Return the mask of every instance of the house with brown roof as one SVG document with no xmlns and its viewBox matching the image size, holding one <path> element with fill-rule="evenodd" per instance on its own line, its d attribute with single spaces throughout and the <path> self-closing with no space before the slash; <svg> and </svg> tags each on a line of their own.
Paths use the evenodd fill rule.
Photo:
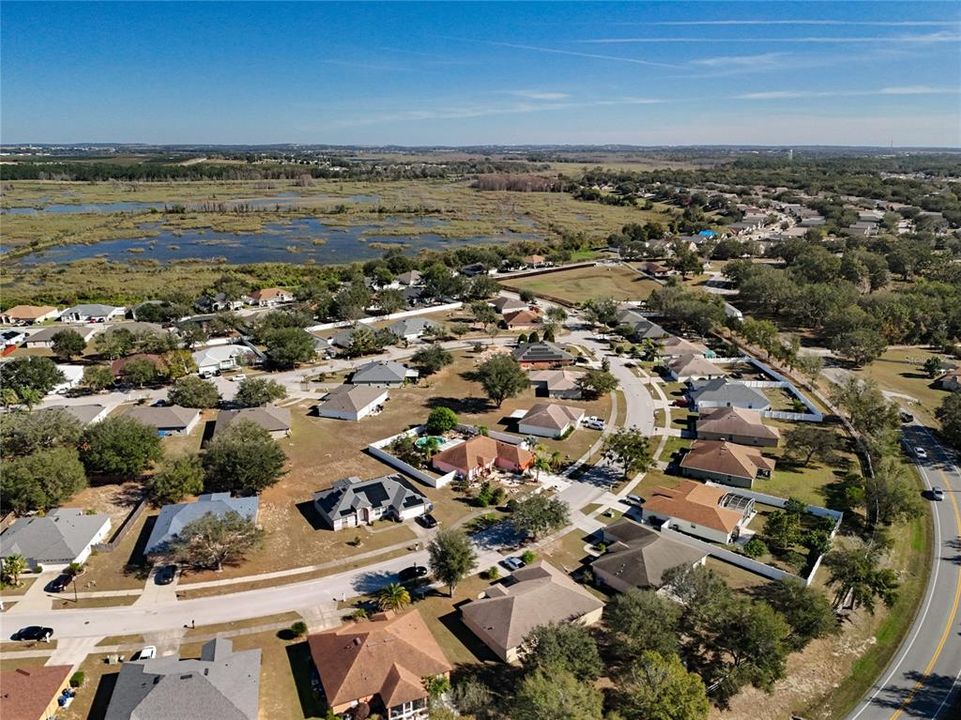
<svg viewBox="0 0 961 720">
<path fill-rule="evenodd" d="M 537 268 L 546 266 L 550 264 L 545 256 L 536 254 L 532 254 L 522 258 L 523 263 L 529 268 Z"/>
<path fill-rule="evenodd" d="M 493 306 L 497 312 L 503 315 L 513 312 L 529 309 L 529 304 L 519 299 L 503 295 L 499 295 L 488 303 Z"/>
<path fill-rule="evenodd" d="M 659 354 L 663 357 L 667 358 L 697 354 L 704 355 L 707 351 L 707 347 L 700 343 L 694 343 L 684 339 L 674 336 L 670 336 L 660 341 L 659 346 Z"/>
<path fill-rule="evenodd" d="M 775 460 L 763 456 L 760 451 L 747 446 L 725 441 L 707 440 L 696 440 L 678 464 L 683 475 L 716 482 L 737 487 L 751 488 L 756 477 L 768 478 L 775 467 Z"/>
<path fill-rule="evenodd" d="M 654 524 L 707 540 L 727 544 L 738 537 L 742 528 L 746 527 L 754 514 L 754 500 L 728 492 L 724 489 L 710 486 L 690 480 L 682 480 L 676 488 L 655 487 L 644 503 L 642 509 L 644 519 Z"/>
<path fill-rule="evenodd" d="M 125 367 L 132 362 L 139 361 L 145 361 L 150 362 L 158 373 L 162 373 L 166 370 L 166 366 L 161 356 L 153 353 L 138 353 L 116 359 L 111 362 L 111 371 L 115 378 L 119 378 L 123 375 Z"/>
<path fill-rule="evenodd" d="M 530 383 L 535 389 L 535 393 L 540 396 L 569 399 L 579 399 L 583 393 L 577 382 L 581 375 L 565 369 L 557 370 L 541 370 L 530 373 L 528 377 Z"/>
<path fill-rule="evenodd" d="M 282 288 L 276 287 L 270 287 L 252 291 L 246 298 L 250 304 L 256 305 L 262 307 L 272 307 L 282 303 L 292 302 L 295 298 L 293 293 Z"/>
<path fill-rule="evenodd" d="M 134 406 L 123 417 L 131 418 L 155 428 L 161 437 L 172 435 L 189 435 L 200 421 L 202 416 L 200 410 L 192 408 L 186 408 L 174 405 L 166 407 L 148 406 Z"/>
<path fill-rule="evenodd" d="M 68 679 L 73 668 L 68 665 L 54 665 L 52 666 L 36 666 L 0 671 L 0 717 L 4 720 L 46 720 L 55 716 L 59 708 L 58 699 L 69 686 Z"/>
<path fill-rule="evenodd" d="M 542 322 L 541 316 L 538 311 L 531 309 L 523 309 L 505 313 L 503 317 L 504 326 L 508 329 L 526 329 L 538 327 Z"/>
<path fill-rule="evenodd" d="M 233 422 L 244 420 L 252 422 L 266 430 L 273 438 L 278 439 L 290 436 L 291 414 L 289 408 L 267 405 L 269 406 L 245 408 L 237 410 L 224 410 L 218 414 L 211 438 L 223 433 Z"/>
<path fill-rule="evenodd" d="M 349 624 L 308 636 L 308 644 L 328 705 L 334 713 L 346 718 L 366 718 L 377 712 L 386 720 L 425 720 L 428 716 L 426 680 L 437 676 L 448 677 L 452 667 L 416 608 L 400 615 L 390 612 L 378 613 L 368 620 Z"/>
<path fill-rule="evenodd" d="M 689 545 L 667 537 L 659 532 L 627 519 L 623 519 L 603 528 L 603 540 L 607 551 L 590 565 L 596 581 L 619 592 L 625 592 L 633 588 L 642 589 L 658 589 L 663 585 L 665 572 L 673 567 L 703 565 L 708 557 L 705 553 Z"/>
<path fill-rule="evenodd" d="M 17 305 L 5 311 L 0 314 L 0 324 L 25 325 L 32 325 L 55 319 L 59 314 L 57 307 L 49 306 Z"/>
<path fill-rule="evenodd" d="M 483 598 L 471 601 L 461 608 L 461 619 L 467 627 L 505 662 L 513 663 L 519 661 L 524 639 L 535 627 L 553 622 L 592 625 L 601 619 L 604 603 L 553 566 L 542 561 L 514 571 L 503 583 L 489 587 Z"/>
<path fill-rule="evenodd" d="M 656 278 L 664 278 L 676 273 L 678 272 L 665 263 L 658 261 L 648 261 L 640 264 L 638 267 L 641 271 Z"/>
<path fill-rule="evenodd" d="M 515 472 L 523 472 L 530 468 L 534 459 L 533 454 L 521 447 L 482 435 L 478 435 L 435 454 L 432 459 L 432 465 L 440 473 L 457 472 L 460 477 L 470 479 L 488 474 L 495 468 Z"/>
<path fill-rule="evenodd" d="M 585 413 L 583 409 L 571 406 L 554 403 L 540 403 L 532 406 L 518 422 L 518 432 L 525 435 L 532 435 L 540 437 L 559 438 L 577 428 Z"/>
<path fill-rule="evenodd" d="M 698 439 L 705 440 L 726 441 L 744 445 L 775 447 L 779 444 L 780 434 L 778 429 L 763 424 L 759 411 L 736 407 L 719 407 L 702 410 L 697 420 L 696 427 Z"/>
<path fill-rule="evenodd" d="M 678 382 L 690 382 L 698 380 L 705 380 L 725 377 L 726 373 L 719 366 L 712 363 L 699 354 L 685 354 L 671 358 L 665 363 L 665 367 L 672 379 Z"/>
</svg>

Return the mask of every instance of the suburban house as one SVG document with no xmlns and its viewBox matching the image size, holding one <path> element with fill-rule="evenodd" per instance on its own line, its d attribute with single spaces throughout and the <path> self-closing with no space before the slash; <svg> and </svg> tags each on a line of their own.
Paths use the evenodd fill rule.
<svg viewBox="0 0 961 720">
<path fill-rule="evenodd" d="M 467 603 L 460 608 L 463 623 L 502 660 L 511 663 L 519 662 L 523 640 L 535 627 L 553 622 L 592 625 L 601 619 L 604 603 L 572 580 L 564 573 L 545 562 L 541 561 L 517 570 L 507 577 L 504 584 L 491 585 L 485 592 L 485 597 Z"/>
<path fill-rule="evenodd" d="M 22 555 L 32 569 L 42 565 L 45 570 L 61 569 L 74 562 L 84 563 L 91 553 L 93 545 L 105 541 L 111 528 L 110 516 L 100 514 L 88 515 L 84 510 L 77 508 L 57 508 L 46 515 L 19 518 L 0 535 L 0 558 L 17 554 Z"/>
<path fill-rule="evenodd" d="M 440 473 L 457 472 L 459 476 L 471 480 L 480 475 L 486 475 L 494 468 L 515 472 L 523 472 L 530 468 L 534 459 L 533 454 L 521 447 L 482 435 L 478 435 L 435 454 L 432 459 L 432 465 Z"/>
<path fill-rule="evenodd" d="M 245 298 L 250 304 L 262 307 L 273 307 L 279 304 L 291 302 L 296 298 L 293 293 L 282 288 L 276 287 L 270 287 L 256 290 L 252 292 Z"/>
<path fill-rule="evenodd" d="M 344 384 L 330 391 L 317 406 L 317 413 L 321 417 L 354 421 L 358 421 L 367 416 L 379 408 L 388 400 L 389 394 L 388 389 L 372 386 L 348 384 Z"/>
<path fill-rule="evenodd" d="M 201 412 L 197 409 L 178 406 L 137 406 L 130 409 L 124 416 L 156 428 L 159 435 L 163 437 L 170 435 L 186 435 L 193 431 L 201 419 Z"/>
<path fill-rule="evenodd" d="M 350 348 L 353 341 L 354 334 L 359 327 L 355 325 L 341 330 L 331 336 L 330 340 L 330 344 L 336 347 L 344 349 Z M 362 327 L 369 329 L 364 326 Z"/>
<path fill-rule="evenodd" d="M 553 342 L 541 341 L 543 342 L 519 344 L 514 350 L 513 355 L 523 369 L 544 369 L 572 365 L 575 357 Z"/>
<path fill-rule="evenodd" d="M 83 378 L 84 370 L 84 366 L 64 364 L 57 363 L 56 368 L 64 375 L 64 381 L 54 386 L 51 391 L 54 394 L 64 394 L 68 391 L 79 386 Z"/>
<path fill-rule="evenodd" d="M 146 361 L 151 363 L 157 372 L 160 373 L 164 371 L 166 366 L 160 355 L 151 353 L 138 353 L 114 359 L 110 364 L 111 371 L 115 378 L 119 378 L 123 375 L 125 367 L 132 362 Z"/>
<path fill-rule="evenodd" d="M 59 699 L 69 687 L 69 678 L 73 669 L 70 665 L 39 666 L 32 666 L 0 671 L 0 716 L 5 720 L 46 720 L 56 717 L 59 708 Z"/>
<path fill-rule="evenodd" d="M 261 665 L 261 649 L 234 651 L 231 639 L 219 637 L 204 643 L 199 659 L 181 659 L 176 654 L 123 663 L 103 720 L 168 720 L 172 718 L 203 718 L 207 720 L 258 720 Z"/>
<path fill-rule="evenodd" d="M 81 422 L 84 426 L 97 423 L 106 418 L 109 414 L 109 407 L 96 403 L 92 404 L 56 406 L 49 408 L 64 410 Z"/>
<path fill-rule="evenodd" d="M 409 287 L 421 284 L 422 274 L 416 270 L 411 270 L 397 275 L 395 279 L 398 284 Z"/>
<path fill-rule="evenodd" d="M 727 374 L 719 366 L 712 363 L 699 354 L 686 354 L 673 357 L 665 363 L 665 368 L 672 379 L 678 382 L 691 382 L 699 380 L 722 378 Z"/>
<path fill-rule="evenodd" d="M 320 335 L 315 332 L 308 332 L 314 345 L 314 350 L 317 355 L 324 358 L 331 358 L 334 354 L 334 348 L 329 339 Z"/>
<path fill-rule="evenodd" d="M 717 408 L 707 408 L 701 412 L 697 420 L 696 429 L 698 439 L 705 440 L 725 441 L 745 445 L 776 447 L 780 439 L 779 429 L 763 425 L 759 411 L 734 407 L 719 407 Z"/>
<path fill-rule="evenodd" d="M 669 358 L 685 355 L 700 355 L 704 356 L 708 354 L 708 350 L 706 346 L 700 343 L 693 343 L 685 339 L 674 336 L 670 336 L 663 339 L 659 345 L 659 353 L 662 357 Z"/>
<path fill-rule="evenodd" d="M 570 431 L 577 428 L 585 413 L 584 409 L 555 403 L 541 403 L 533 405 L 518 422 L 518 432 L 525 435 L 532 435 L 541 437 L 560 438 Z"/>
<path fill-rule="evenodd" d="M 377 387 L 399 387 L 409 380 L 417 380 L 419 372 L 394 361 L 388 360 L 385 361 L 373 361 L 357 367 L 351 377 L 351 383 L 355 385 L 363 385 Z"/>
<path fill-rule="evenodd" d="M 742 528 L 746 527 L 754 514 L 754 500 L 729 492 L 724 489 L 710 486 L 690 480 L 684 480 L 675 488 L 655 487 L 643 505 L 643 517 L 650 522 L 703 539 L 726 544 L 731 542 L 738 537 Z"/>
<path fill-rule="evenodd" d="M 233 410 L 224 410 L 219 413 L 215 422 L 212 437 L 215 437 L 236 421 L 242 420 L 252 422 L 266 430 L 276 440 L 290 435 L 291 415 L 289 408 L 269 406 L 255 407 Z"/>
<path fill-rule="evenodd" d="M 641 263 L 638 267 L 641 271 L 656 278 L 665 278 L 673 274 L 677 274 L 677 271 L 661 261 L 649 261 Z"/>
<path fill-rule="evenodd" d="M 235 344 L 228 344 L 203 348 L 192 353 L 192 358 L 198 369 L 198 374 L 202 377 L 212 376 L 221 372 L 235 369 L 255 356 L 252 350 L 247 346 Z"/>
<path fill-rule="evenodd" d="M 540 370 L 529 374 L 529 380 L 537 395 L 551 397 L 567 399 L 579 399 L 583 393 L 576 381 L 582 376 L 569 370 Z"/>
<path fill-rule="evenodd" d="M 25 341 L 25 345 L 28 349 L 39 348 L 52 348 L 54 336 L 59 332 L 65 329 L 70 329 L 79 334 L 84 340 L 89 342 L 92 337 L 101 329 L 95 326 L 75 327 L 68 327 L 60 325 L 46 327 L 34 333 L 29 334 Z"/>
<path fill-rule="evenodd" d="M 529 309 L 529 304 L 517 298 L 507 297 L 509 296 L 500 295 L 489 302 L 497 311 L 503 315 L 513 312 Z"/>
<path fill-rule="evenodd" d="M 541 314 L 537 310 L 527 309 L 522 309 L 508 312 L 503 314 L 503 320 L 504 324 L 507 329 L 525 329 L 534 328 L 542 324 Z"/>
<path fill-rule="evenodd" d="M 775 467 L 775 460 L 763 456 L 760 451 L 750 447 L 730 442 L 713 440 L 695 440 L 691 447 L 685 454 L 679 464 L 681 472 L 685 476 L 714 481 L 724 484 L 738 487 L 751 488 L 756 478 L 768 478 Z"/>
<path fill-rule="evenodd" d="M 190 523 L 207 515 L 222 516 L 230 512 L 235 512 L 245 518 L 256 520 L 259 507 L 259 498 L 255 496 L 232 498 L 228 492 L 201 494 L 195 502 L 166 505 L 161 509 L 144 549 L 144 555 L 155 555 L 166 551 L 170 542 Z"/>
<path fill-rule="evenodd" d="M 366 718 L 377 712 L 384 720 L 427 720 L 429 713 L 425 680 L 439 676 L 448 677 L 452 667 L 418 611 L 413 609 L 401 614 L 390 611 L 375 614 L 369 619 L 307 636 L 310 652 L 328 704 L 333 713 L 343 718 Z"/>
<path fill-rule="evenodd" d="M 603 528 L 603 541 L 607 551 L 590 565 L 596 581 L 619 592 L 625 592 L 633 588 L 642 589 L 659 589 L 664 583 L 664 573 L 673 567 L 704 565 L 707 555 L 701 551 L 628 519 L 623 519 Z"/>
<path fill-rule="evenodd" d="M 936 382 L 938 387 L 946 391 L 957 392 L 961 391 L 961 369 L 955 368 L 946 372 L 939 377 Z"/>
<path fill-rule="evenodd" d="M 14 348 L 18 347 L 26 341 L 27 334 L 19 330 L 11 329 L 0 331 L 0 348 Z"/>
<path fill-rule="evenodd" d="M 637 340 L 650 339 L 654 340 L 667 337 L 668 333 L 660 326 L 647 318 L 634 311 L 630 311 L 623 314 L 624 319 L 620 320 L 620 326 L 627 329 L 633 338 Z"/>
<path fill-rule="evenodd" d="M 338 480 L 328 489 L 314 493 L 313 502 L 318 512 L 326 523 L 334 530 L 372 524 L 378 520 L 386 518 L 402 522 L 429 513 L 433 507 L 428 499 L 405 483 L 400 476 L 395 474 L 367 480 L 351 477 Z"/>
<path fill-rule="evenodd" d="M 123 319 L 126 307 L 118 307 L 102 304 L 81 304 L 65 309 L 60 315 L 61 322 L 70 323 L 102 323 L 117 319 Z"/>
<path fill-rule="evenodd" d="M 59 314 L 57 307 L 49 306 L 17 305 L 0 313 L 0 324 L 27 325 L 31 325 L 40 323 L 57 318 Z"/>
<path fill-rule="evenodd" d="M 436 324 L 423 318 L 414 317 L 402 319 L 395 322 L 388 326 L 387 330 L 397 338 L 408 342 L 412 342 L 417 340 L 429 330 L 435 328 Z"/>
<path fill-rule="evenodd" d="M 465 277 L 474 277 L 482 275 L 487 275 L 494 274 L 496 270 L 488 268 L 484 263 L 477 262 L 466 265 L 460 268 L 458 272 Z"/>
<path fill-rule="evenodd" d="M 693 407 L 699 411 L 707 408 L 730 407 L 762 411 L 770 409 L 770 400 L 759 390 L 750 387 L 741 382 L 733 381 L 721 378 L 714 378 L 703 382 L 695 383 L 688 392 Z"/>
</svg>

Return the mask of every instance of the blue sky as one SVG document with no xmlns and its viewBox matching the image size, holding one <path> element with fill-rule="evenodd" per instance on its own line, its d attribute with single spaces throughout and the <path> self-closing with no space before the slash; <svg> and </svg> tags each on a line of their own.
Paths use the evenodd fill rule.
<svg viewBox="0 0 961 720">
<path fill-rule="evenodd" d="M 3 142 L 58 142 L 427 144 L 760 144 L 961 145 L 961 2 L 553 3 L 30 3 L 2 2 L 0 116 Z"/>
</svg>

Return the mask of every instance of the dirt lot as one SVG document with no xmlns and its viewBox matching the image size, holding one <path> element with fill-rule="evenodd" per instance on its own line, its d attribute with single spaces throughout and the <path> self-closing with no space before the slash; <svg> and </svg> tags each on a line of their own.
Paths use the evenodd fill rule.
<svg viewBox="0 0 961 720">
<path fill-rule="evenodd" d="M 659 285 L 655 282 L 621 266 L 600 265 L 594 267 L 580 268 L 524 278 L 511 279 L 501 283 L 506 287 L 518 291 L 524 289 L 530 290 L 536 294 L 553 297 L 576 304 L 595 297 L 611 297 L 617 300 L 637 300 L 646 299 Z"/>
</svg>

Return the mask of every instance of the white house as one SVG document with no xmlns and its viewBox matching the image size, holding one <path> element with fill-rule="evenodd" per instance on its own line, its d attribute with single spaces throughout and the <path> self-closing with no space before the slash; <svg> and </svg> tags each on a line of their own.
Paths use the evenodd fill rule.
<svg viewBox="0 0 961 720">
<path fill-rule="evenodd" d="M 242 345 L 232 344 L 228 345 L 213 346 L 201 349 L 192 353 L 192 357 L 198 369 L 198 374 L 202 377 L 212 376 L 224 371 L 235 369 L 241 365 L 244 359 L 254 355 L 250 348 Z"/>
<path fill-rule="evenodd" d="M 317 407 L 317 412 L 320 417 L 356 421 L 368 416 L 387 401 L 389 394 L 388 389 L 362 385 L 344 384 L 330 391 Z"/>
<path fill-rule="evenodd" d="M 117 319 L 122 319 L 126 311 L 125 307 L 118 307 L 102 304 L 81 304 L 65 309 L 60 316 L 60 321 L 68 323 L 102 323 Z"/>
<path fill-rule="evenodd" d="M 333 530 L 372 524 L 378 520 L 387 518 L 402 522 L 428 513 L 433 507 L 432 503 L 423 495 L 406 484 L 399 475 L 390 475 L 363 481 L 357 477 L 349 477 L 334 482 L 331 488 L 314 493 L 314 504 L 319 514 Z"/>
<path fill-rule="evenodd" d="M 84 366 L 61 364 L 57 364 L 56 368 L 64 374 L 65 381 L 53 387 L 51 392 L 55 394 L 66 394 L 69 390 L 78 386 L 82 380 L 84 371 Z"/>
<path fill-rule="evenodd" d="M 736 539 L 754 516 L 754 500 L 738 494 L 690 480 L 683 480 L 675 488 L 655 487 L 643 505 L 643 518 L 649 522 L 703 539 L 726 545 Z"/>
<path fill-rule="evenodd" d="M 0 348 L 9 347 L 17 347 L 24 343 L 27 337 L 26 333 L 19 330 L 8 329 L 6 330 L 0 331 Z"/>
<path fill-rule="evenodd" d="M 62 570 L 72 562 L 83 563 L 90 557 L 93 545 L 106 540 L 111 527 L 110 517 L 106 515 L 89 515 L 81 508 L 59 508 L 43 516 L 24 517 L 17 520 L 0 536 L 0 559 L 16 554 L 23 556 L 31 568 L 42 566 L 44 570 Z"/>
<path fill-rule="evenodd" d="M 583 409 L 571 406 L 553 403 L 540 403 L 531 407 L 518 423 L 518 432 L 524 435 L 532 435 L 541 437 L 560 438 L 571 430 L 576 428 L 585 414 Z"/>
</svg>

